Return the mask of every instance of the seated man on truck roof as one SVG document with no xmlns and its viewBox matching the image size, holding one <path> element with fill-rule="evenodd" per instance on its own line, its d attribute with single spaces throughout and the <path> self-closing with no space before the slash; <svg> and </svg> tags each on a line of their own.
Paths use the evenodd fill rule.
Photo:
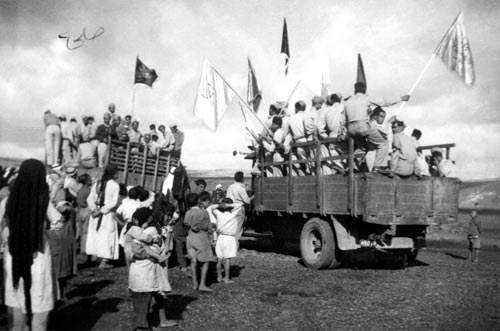
<svg viewBox="0 0 500 331">
<path fill-rule="evenodd" d="M 366 93 L 366 83 L 359 82 L 354 85 L 355 91 L 355 95 L 349 98 L 345 103 L 346 118 L 349 135 L 353 137 L 357 146 L 365 150 L 376 150 L 376 154 L 373 171 L 377 171 L 385 166 L 388 152 L 388 142 L 376 127 L 371 127 L 369 123 L 369 108 L 371 105 L 376 106 L 390 106 L 402 101 L 409 101 L 409 95 L 402 96 L 401 98 L 387 101 L 383 100 L 372 100 Z"/>
<path fill-rule="evenodd" d="M 392 144 L 391 165 L 391 172 L 400 176 L 409 176 L 414 173 L 417 154 L 415 146 L 411 138 L 403 132 L 406 127 L 404 121 L 395 120 L 392 124 L 393 140 Z"/>
</svg>

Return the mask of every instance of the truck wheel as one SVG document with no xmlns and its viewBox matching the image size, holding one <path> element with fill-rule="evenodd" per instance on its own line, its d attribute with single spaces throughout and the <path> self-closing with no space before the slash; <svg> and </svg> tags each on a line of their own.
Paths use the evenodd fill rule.
<svg viewBox="0 0 500 331">
<path fill-rule="evenodd" d="M 329 267 L 331 265 L 336 265 L 335 250 L 335 240 L 332 229 L 328 222 L 325 221 L 318 218 L 313 218 L 305 224 L 302 230 L 300 240 L 300 249 L 303 262 L 308 267 L 314 269 L 321 269 Z"/>
</svg>

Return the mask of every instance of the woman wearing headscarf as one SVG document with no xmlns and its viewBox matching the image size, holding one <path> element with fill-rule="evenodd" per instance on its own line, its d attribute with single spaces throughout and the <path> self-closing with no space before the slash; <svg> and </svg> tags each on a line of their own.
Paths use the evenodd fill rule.
<svg viewBox="0 0 500 331">
<path fill-rule="evenodd" d="M 61 220 L 61 216 L 49 201 L 49 190 L 46 181 L 45 167 L 42 162 L 34 159 L 28 159 L 21 164 L 18 175 L 8 199 L 4 199 L 0 205 L 0 220 L 2 220 L 2 247 L 4 251 L 5 289 L 5 303 L 9 308 L 13 323 L 11 330 L 46 330 L 49 313 L 53 308 L 56 295 L 56 287 L 54 281 L 50 248 L 46 234 L 47 226 L 46 219 L 52 224 L 56 224 Z"/>
<path fill-rule="evenodd" d="M 91 192 L 87 199 L 88 207 L 91 213 L 87 237 L 86 250 L 86 254 L 96 256 L 102 259 L 99 268 L 104 269 L 113 268 L 113 265 L 109 264 L 108 260 L 117 260 L 119 256 L 118 229 L 116 220 L 114 218 L 114 214 L 118 205 L 120 188 L 117 182 L 119 168 L 114 164 L 108 164 L 103 173 L 102 179 L 93 185 Z"/>
</svg>

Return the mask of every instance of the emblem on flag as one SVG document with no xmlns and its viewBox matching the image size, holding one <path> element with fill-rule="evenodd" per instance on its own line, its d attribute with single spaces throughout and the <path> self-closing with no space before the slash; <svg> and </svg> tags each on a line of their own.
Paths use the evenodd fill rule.
<svg viewBox="0 0 500 331">
<path fill-rule="evenodd" d="M 137 56 L 136 62 L 135 75 L 134 84 L 138 84 L 138 83 L 147 85 L 151 87 L 154 82 L 158 77 L 154 69 L 149 69 Z"/>
</svg>

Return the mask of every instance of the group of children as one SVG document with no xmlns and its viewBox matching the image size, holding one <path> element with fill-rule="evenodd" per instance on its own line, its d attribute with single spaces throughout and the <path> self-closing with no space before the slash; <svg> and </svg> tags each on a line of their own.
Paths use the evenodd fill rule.
<svg viewBox="0 0 500 331">
<path fill-rule="evenodd" d="M 199 194 L 193 193 L 188 194 L 186 198 L 188 209 L 185 215 L 183 222 L 189 229 L 186 246 L 189 258 L 191 259 L 191 271 L 192 275 L 193 289 L 203 291 L 212 291 L 206 284 L 206 280 L 208 272 L 209 263 L 217 261 L 217 282 L 232 283 L 230 276 L 230 259 L 236 258 L 238 250 L 238 241 L 241 236 L 244 217 L 244 211 L 241 203 L 235 203 L 229 198 L 224 198 L 220 204 L 211 204 L 211 197 L 209 193 L 205 191 Z M 198 283 L 198 267 L 201 263 L 201 271 L 200 280 Z M 224 262 L 224 278 L 222 272 L 222 265 Z M 215 242 L 215 256 L 213 249 L 213 242 Z"/>
</svg>

